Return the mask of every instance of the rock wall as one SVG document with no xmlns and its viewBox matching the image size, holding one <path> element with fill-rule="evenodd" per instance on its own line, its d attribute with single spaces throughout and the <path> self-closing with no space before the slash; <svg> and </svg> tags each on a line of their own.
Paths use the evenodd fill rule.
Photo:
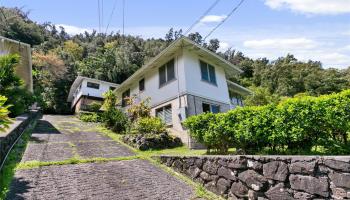
<svg viewBox="0 0 350 200">
<path fill-rule="evenodd" d="M 30 113 L 18 116 L 10 126 L 10 128 L 6 131 L 8 132 L 2 133 L 0 131 L 0 166 L 3 161 L 7 153 L 10 149 L 12 145 L 20 135 L 27 127 L 29 124 L 39 116 L 39 112 L 37 111 L 31 111 Z"/>
<path fill-rule="evenodd" d="M 191 178 L 195 181 L 203 185 L 209 190 L 228 199 L 258 199 L 262 200 L 267 199 L 278 200 L 301 199 L 350 199 L 350 156 L 346 156 L 342 157 L 338 156 L 237 156 L 209 156 L 191 157 L 159 156 L 160 162 Z"/>
</svg>

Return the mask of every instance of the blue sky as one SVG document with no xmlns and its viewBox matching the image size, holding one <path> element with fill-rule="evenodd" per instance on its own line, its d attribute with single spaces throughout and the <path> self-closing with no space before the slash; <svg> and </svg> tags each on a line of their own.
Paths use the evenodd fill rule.
<svg viewBox="0 0 350 200">
<path fill-rule="evenodd" d="M 221 42 L 221 51 L 231 47 L 240 51 L 253 58 L 265 57 L 272 59 L 291 53 L 301 60 L 320 60 L 326 68 L 330 67 L 343 68 L 350 66 L 350 0 L 246 0 L 237 12 L 232 15 L 221 27 L 208 38 L 218 38 Z M 172 27 L 186 30 L 215 0 L 126 0 L 125 13 L 125 32 L 129 34 L 138 35 L 146 38 L 151 37 L 164 37 L 165 33 Z M 98 29 L 97 0 L 69 0 L 51 1 L 29 0 L 1 0 L 0 5 L 8 7 L 21 7 L 25 10 L 30 11 L 30 18 L 41 23 L 50 22 L 64 26 L 67 32 L 73 34 L 87 30 Z M 238 4 L 239 0 L 221 0 L 217 5 L 192 31 L 197 31 L 205 35 L 222 19 L 226 16 L 233 7 Z M 122 0 L 116 0 L 116 8 L 110 24 L 109 31 L 120 31 L 122 26 L 122 11 L 121 6 Z M 103 22 L 105 30 L 115 0 L 104 0 L 104 18 Z"/>
</svg>

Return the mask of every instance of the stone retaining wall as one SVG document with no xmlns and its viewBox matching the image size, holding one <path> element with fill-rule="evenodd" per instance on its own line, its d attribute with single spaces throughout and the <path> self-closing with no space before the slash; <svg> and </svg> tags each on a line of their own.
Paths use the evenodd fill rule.
<svg viewBox="0 0 350 200">
<path fill-rule="evenodd" d="M 37 116 L 38 118 L 39 112 L 37 111 L 32 111 L 27 114 L 22 115 L 17 117 L 16 118 L 9 128 L 5 133 L 0 133 L 0 165 L 14 142 L 15 142 L 18 137 Z"/>
<path fill-rule="evenodd" d="M 211 156 L 189 157 L 165 156 L 159 156 L 160 162 L 191 178 L 195 181 L 203 185 L 209 190 L 226 198 L 233 199 L 258 199 L 262 200 L 267 199 L 278 200 L 301 199 L 350 199 L 350 156 L 268 156 Z"/>
</svg>

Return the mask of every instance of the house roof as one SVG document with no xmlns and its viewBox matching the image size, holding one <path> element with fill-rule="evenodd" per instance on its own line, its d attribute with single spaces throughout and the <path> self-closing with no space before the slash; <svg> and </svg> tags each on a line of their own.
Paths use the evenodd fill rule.
<svg viewBox="0 0 350 200">
<path fill-rule="evenodd" d="M 241 95 L 248 95 L 253 93 L 252 91 L 238 84 L 231 81 L 227 80 L 228 87 L 229 89 L 233 89 L 234 91 L 235 92 Z"/>
<path fill-rule="evenodd" d="M 226 60 L 215 53 L 210 51 L 207 49 L 185 37 L 181 37 L 173 42 L 156 56 L 138 70 L 131 76 L 120 85 L 114 92 L 121 92 L 131 86 L 135 78 L 136 79 L 140 79 L 143 75 L 147 71 L 162 64 L 167 61 L 167 59 L 176 53 L 179 49 L 184 48 L 188 49 L 188 50 L 197 54 L 201 57 L 209 58 L 209 59 L 213 60 L 213 63 L 222 66 L 227 74 L 233 74 L 242 73 L 242 70 L 236 66 Z"/>
<path fill-rule="evenodd" d="M 112 86 L 117 87 L 115 88 L 119 87 L 119 84 L 117 84 L 100 80 L 86 77 L 82 76 L 78 76 L 73 83 L 70 89 L 69 94 L 67 100 L 67 102 L 72 102 L 74 98 L 73 95 L 76 90 L 82 82 L 83 80 L 87 80 L 93 82 L 95 82 Z"/>
</svg>

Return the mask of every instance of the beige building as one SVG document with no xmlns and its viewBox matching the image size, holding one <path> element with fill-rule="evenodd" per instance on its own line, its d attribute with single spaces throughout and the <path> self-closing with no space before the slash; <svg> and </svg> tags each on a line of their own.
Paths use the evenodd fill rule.
<svg viewBox="0 0 350 200">
<path fill-rule="evenodd" d="M 31 92 L 33 92 L 33 88 L 32 67 L 32 63 L 31 48 L 29 44 L 24 43 L 10 39 L 0 36 L 0 55 L 14 54 L 18 54 L 20 57 L 20 61 L 15 70 L 17 75 L 24 81 L 25 85 L 26 88 Z"/>
</svg>

